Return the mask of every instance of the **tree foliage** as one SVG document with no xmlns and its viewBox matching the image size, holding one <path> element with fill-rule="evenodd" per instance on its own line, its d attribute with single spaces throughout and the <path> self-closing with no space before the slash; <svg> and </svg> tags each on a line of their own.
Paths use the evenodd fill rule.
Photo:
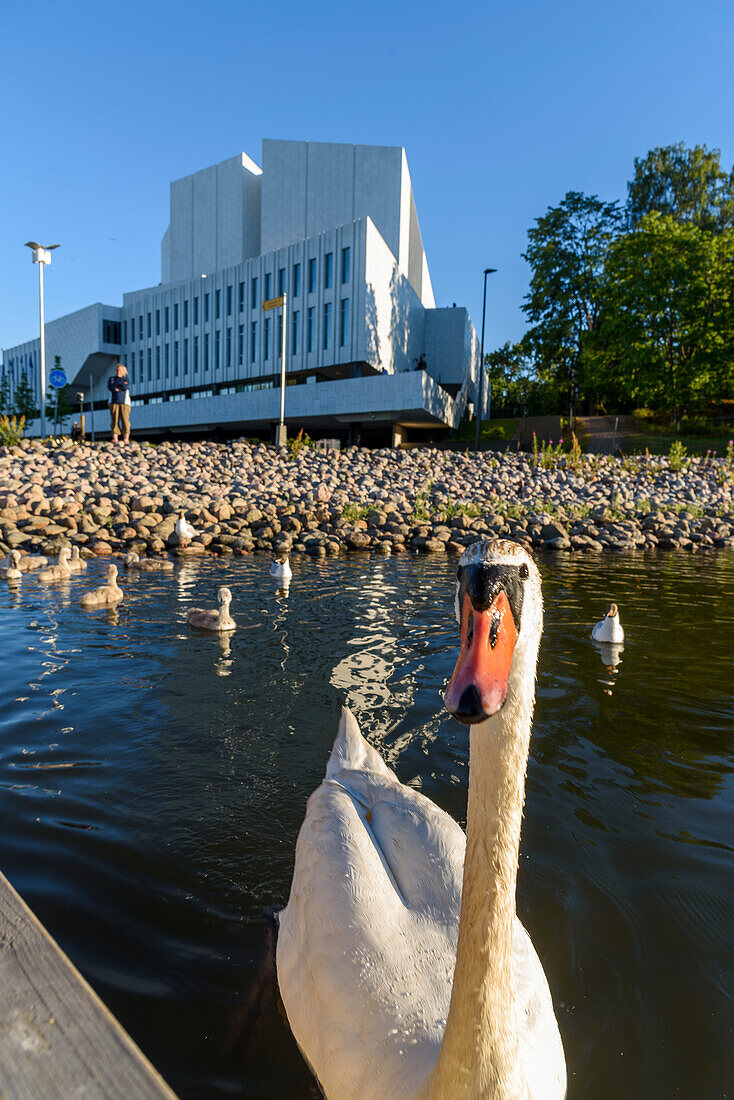
<svg viewBox="0 0 734 1100">
<path fill-rule="evenodd" d="M 8 374 L 4 374 L 0 380 L 0 416 L 8 416 L 13 410 L 13 404 L 11 396 L 10 380 Z"/>
<path fill-rule="evenodd" d="M 21 372 L 20 377 L 15 388 L 15 409 L 18 415 L 25 418 L 27 420 L 31 420 L 37 416 L 37 402 L 34 388 L 33 388 L 26 372 Z"/>
<path fill-rule="evenodd" d="M 648 213 L 655 212 L 669 216 L 679 222 L 694 225 L 704 230 L 721 231 L 734 226 L 734 171 L 728 175 L 720 164 L 720 149 L 708 150 L 705 145 L 688 148 L 680 143 L 650 150 L 644 158 L 634 158 L 634 178 L 628 183 L 627 215 L 630 226 L 635 227 Z"/>
</svg>

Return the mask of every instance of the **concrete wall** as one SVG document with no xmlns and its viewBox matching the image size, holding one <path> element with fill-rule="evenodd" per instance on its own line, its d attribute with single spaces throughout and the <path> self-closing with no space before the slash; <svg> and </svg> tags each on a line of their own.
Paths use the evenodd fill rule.
<svg viewBox="0 0 734 1100">
<path fill-rule="evenodd" d="M 423 350 L 424 336 L 424 310 L 419 297 L 405 275 L 401 271 L 394 256 L 372 221 L 367 219 L 365 236 L 364 323 L 359 334 L 358 357 L 388 373 L 396 373 L 411 370 Z"/>
<path fill-rule="evenodd" d="M 479 350 L 475 332 L 466 309 L 462 307 L 427 309 L 425 316 L 425 339 L 424 350 L 428 372 L 440 382 L 455 385 L 463 384 L 468 364 L 471 364 L 471 378 L 476 378 L 479 355 Z"/>
<path fill-rule="evenodd" d="M 170 184 L 170 223 L 163 237 L 161 248 L 162 282 L 167 283 L 190 279 L 239 262 L 244 258 L 258 255 L 260 251 L 260 220 L 261 170 L 246 154 L 241 154 Z"/>
</svg>

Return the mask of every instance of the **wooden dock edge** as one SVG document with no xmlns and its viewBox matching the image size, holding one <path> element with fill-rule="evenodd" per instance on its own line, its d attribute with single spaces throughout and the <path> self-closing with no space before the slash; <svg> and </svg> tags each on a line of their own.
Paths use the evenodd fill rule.
<svg viewBox="0 0 734 1100">
<path fill-rule="evenodd" d="M 0 871 L 0 1096 L 5 1100 L 63 1100 L 82 1096 L 87 1100 L 176 1100 L 176 1096 L 149 1062 Z"/>
</svg>

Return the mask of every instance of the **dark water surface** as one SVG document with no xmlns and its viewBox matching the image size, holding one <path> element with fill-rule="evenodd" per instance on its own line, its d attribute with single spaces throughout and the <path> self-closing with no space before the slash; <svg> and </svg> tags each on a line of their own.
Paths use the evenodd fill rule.
<svg viewBox="0 0 734 1100">
<path fill-rule="evenodd" d="M 123 581 L 127 599 L 117 612 L 81 613 L 79 590 L 99 581 L 99 562 L 64 589 L 25 580 L 19 595 L 0 588 L 3 673 L 0 689 L 0 866 L 181 1097 L 318 1097 L 318 1092 L 294 1045 L 277 998 L 268 910 L 287 899 L 296 837 L 308 795 L 321 779 L 344 700 L 403 781 L 415 785 L 464 823 L 468 761 L 466 731 L 443 712 L 440 695 L 455 662 L 458 634 L 452 615 L 455 562 L 428 557 L 389 560 L 362 557 L 336 561 L 296 560 L 289 596 L 279 595 L 264 558 L 182 564 L 173 576 L 144 575 Z M 518 905 L 549 979 L 567 1057 L 570 1098 L 716 1098 L 734 1095 L 734 667 L 734 558 L 723 552 L 710 556 L 612 556 L 542 560 L 546 609 L 519 876 Z M 187 607 L 212 605 L 218 584 L 230 585 L 238 628 L 229 647 L 186 626 Z M 618 665 L 608 670 L 588 634 L 610 597 L 618 601 L 628 637 Z"/>
</svg>

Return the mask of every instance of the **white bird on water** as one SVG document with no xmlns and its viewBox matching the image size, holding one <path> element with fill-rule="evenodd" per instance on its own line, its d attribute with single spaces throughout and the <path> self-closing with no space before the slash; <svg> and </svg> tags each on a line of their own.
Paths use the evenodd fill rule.
<svg viewBox="0 0 734 1100">
<path fill-rule="evenodd" d="M 615 644 L 622 644 L 624 641 L 624 631 L 620 623 L 618 607 L 615 603 L 611 603 L 608 608 L 606 613 L 605 618 L 596 623 L 592 629 L 591 636 L 594 641 Z"/>
<path fill-rule="evenodd" d="M 179 538 L 181 546 L 186 546 L 197 533 L 196 529 L 186 520 L 184 512 L 181 511 L 177 522 L 174 529 Z"/>
<path fill-rule="evenodd" d="M 328 1100 L 457 1100 L 463 1098 L 561 1100 L 567 1091 L 565 1059 L 548 983 L 531 941 L 516 914 L 516 886 L 525 780 L 543 613 L 540 575 L 530 556 L 514 542 L 499 540 L 472 544 L 461 557 L 455 598 L 462 646 L 444 701 L 448 710 L 470 727 L 470 769 L 466 836 L 451 817 L 414 789 L 403 785 L 360 734 L 355 717 L 345 708 L 323 784 L 311 795 L 298 840 L 290 898 L 279 919 L 276 972 L 291 1030 Z"/>
<path fill-rule="evenodd" d="M 276 559 L 271 564 L 270 575 L 279 579 L 287 583 L 292 579 L 292 570 L 290 566 L 288 556 L 286 555 Z"/>
</svg>

